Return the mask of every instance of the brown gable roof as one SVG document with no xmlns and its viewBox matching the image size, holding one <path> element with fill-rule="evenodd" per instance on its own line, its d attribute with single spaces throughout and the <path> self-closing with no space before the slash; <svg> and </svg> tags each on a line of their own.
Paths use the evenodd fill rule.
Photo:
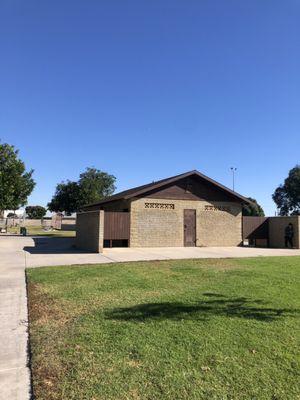
<svg viewBox="0 0 300 400">
<path fill-rule="evenodd" d="M 184 178 L 192 176 L 197 176 L 210 183 L 244 203 L 252 203 L 247 198 L 235 192 L 223 185 L 219 183 L 208 177 L 196 170 L 193 170 L 188 172 L 171 177 L 147 184 L 130 189 L 123 191 L 111 196 L 104 199 L 99 202 L 91 204 L 86 205 L 85 207 L 101 205 L 106 203 L 124 199 L 125 200 L 141 195 L 153 190 L 160 188 L 165 185 L 172 183 Z"/>
</svg>

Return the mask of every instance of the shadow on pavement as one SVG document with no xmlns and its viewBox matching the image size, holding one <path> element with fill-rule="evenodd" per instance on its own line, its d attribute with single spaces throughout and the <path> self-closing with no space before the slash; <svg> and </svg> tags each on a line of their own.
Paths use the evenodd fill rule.
<svg viewBox="0 0 300 400">
<path fill-rule="evenodd" d="M 32 254 L 66 254 L 87 253 L 78 249 L 74 247 L 75 238 L 68 238 L 46 237 L 31 237 L 34 242 L 34 246 L 26 246 L 22 249 Z"/>
</svg>

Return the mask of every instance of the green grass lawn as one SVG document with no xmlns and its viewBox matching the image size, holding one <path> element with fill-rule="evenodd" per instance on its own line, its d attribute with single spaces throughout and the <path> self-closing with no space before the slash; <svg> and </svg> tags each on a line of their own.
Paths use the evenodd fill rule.
<svg viewBox="0 0 300 400">
<path fill-rule="evenodd" d="M 41 227 L 43 226 L 30 226 L 26 228 L 27 230 L 27 235 L 30 236 L 40 236 L 59 237 L 75 237 L 75 231 L 56 230 L 52 230 L 46 231 Z M 15 234 L 19 234 L 20 232 L 20 227 L 11 227 L 9 228 L 8 229 L 8 233 Z"/>
<path fill-rule="evenodd" d="M 166 400 L 289 400 L 300 399 L 300 257 L 269 258 L 218 260 L 189 260 L 41 268 L 27 270 L 28 282 L 33 382 L 36 399 L 91 400 L 129 399 Z"/>
</svg>

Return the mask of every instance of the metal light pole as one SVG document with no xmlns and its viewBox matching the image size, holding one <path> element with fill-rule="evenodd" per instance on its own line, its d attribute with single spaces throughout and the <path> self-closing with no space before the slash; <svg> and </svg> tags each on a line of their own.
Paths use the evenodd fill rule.
<svg viewBox="0 0 300 400">
<path fill-rule="evenodd" d="M 232 183 L 233 191 L 235 191 L 235 173 L 237 170 L 237 168 L 236 167 L 232 167 L 230 168 L 232 172 Z"/>
</svg>

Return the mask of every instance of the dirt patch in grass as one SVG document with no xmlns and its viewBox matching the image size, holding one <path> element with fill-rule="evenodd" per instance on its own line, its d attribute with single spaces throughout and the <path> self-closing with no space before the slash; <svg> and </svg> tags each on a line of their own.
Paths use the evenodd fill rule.
<svg viewBox="0 0 300 400">
<path fill-rule="evenodd" d="M 39 349 L 39 354 L 32 357 L 32 373 L 35 377 L 34 384 L 34 391 L 37 398 L 43 398 L 44 395 L 53 400 L 58 398 L 53 390 L 53 389 L 59 382 L 63 373 L 65 373 L 65 369 L 59 358 L 49 351 L 51 346 L 50 344 L 53 340 L 52 336 L 48 336 L 48 344 L 44 346 L 45 337 L 41 332 L 33 332 L 30 329 L 31 348 L 35 347 Z M 38 284 L 28 282 L 28 294 L 29 322 L 35 326 L 46 327 L 52 326 L 55 320 L 57 325 L 63 326 L 66 322 L 66 319 L 61 309 L 50 296 L 43 292 L 42 287 Z M 47 358 L 47 363 L 42 360 Z M 56 343 L 54 347 L 58 347 Z"/>
<path fill-rule="evenodd" d="M 49 323 L 53 323 L 60 326 L 64 325 L 68 323 L 72 320 L 71 316 L 66 311 L 66 307 L 62 306 L 62 301 L 56 301 L 48 294 L 43 291 L 42 286 L 38 284 L 32 283 L 28 283 L 28 288 L 29 298 L 28 305 L 30 317 L 30 322 L 37 324 L 44 325 Z"/>
<path fill-rule="evenodd" d="M 67 373 L 67 369 L 65 369 L 61 363 L 55 363 L 53 359 L 50 359 L 49 362 L 50 366 L 47 367 L 44 363 L 39 366 L 35 365 L 31 370 L 35 377 L 34 388 L 35 399 L 43 398 L 51 400 L 56 400 L 60 399 L 60 395 L 55 389 L 61 380 L 62 376 Z"/>
</svg>

